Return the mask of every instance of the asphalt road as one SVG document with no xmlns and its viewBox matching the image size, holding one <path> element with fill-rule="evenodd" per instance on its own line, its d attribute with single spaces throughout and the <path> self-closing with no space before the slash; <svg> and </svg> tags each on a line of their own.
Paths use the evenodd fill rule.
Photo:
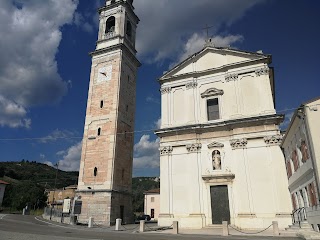
<svg viewBox="0 0 320 240">
<path fill-rule="evenodd" d="M 196 239 L 230 239 L 241 240 L 245 239 L 274 240 L 278 238 L 273 237 L 261 237 L 231 236 L 227 237 L 217 236 L 195 235 L 175 235 L 159 233 L 154 233 L 150 232 L 146 233 L 138 233 L 134 231 L 131 224 L 131 230 L 117 232 L 113 230 L 114 228 L 105 229 L 103 228 L 97 228 L 89 229 L 83 226 L 75 226 L 63 225 L 56 223 L 52 223 L 39 218 L 36 219 L 34 216 L 10 215 L 0 215 L 0 240 L 77 240 L 81 239 L 94 240 L 125 239 L 134 240 L 139 239 L 158 240 L 183 239 L 187 240 Z M 291 239 L 289 238 L 285 238 L 287 240 Z M 285 240 L 283 238 L 279 238 L 280 239 Z M 295 240 L 296 238 L 290 238 Z"/>
</svg>

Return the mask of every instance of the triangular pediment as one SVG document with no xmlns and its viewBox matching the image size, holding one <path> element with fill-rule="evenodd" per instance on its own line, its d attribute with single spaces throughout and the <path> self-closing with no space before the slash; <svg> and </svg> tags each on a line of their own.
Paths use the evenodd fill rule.
<svg viewBox="0 0 320 240">
<path fill-rule="evenodd" d="M 211 143 L 207 146 L 209 150 L 210 149 L 215 148 L 220 148 L 224 147 L 224 144 L 222 143 L 217 142 L 213 142 Z"/>
<path fill-rule="evenodd" d="M 219 69 L 229 66 L 234 66 L 238 64 L 242 64 L 248 62 L 255 61 L 261 59 L 269 59 L 270 56 L 260 53 L 248 52 L 227 48 L 204 47 L 204 49 L 188 58 L 163 75 L 159 80 L 163 80 L 179 76 L 186 75 L 194 73 L 205 72 L 210 70 Z"/>
</svg>

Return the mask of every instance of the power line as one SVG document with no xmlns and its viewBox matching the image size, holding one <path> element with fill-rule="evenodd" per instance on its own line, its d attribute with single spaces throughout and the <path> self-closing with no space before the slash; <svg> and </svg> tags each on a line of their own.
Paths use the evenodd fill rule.
<svg viewBox="0 0 320 240">
<path fill-rule="evenodd" d="M 42 143 L 46 143 L 52 141 L 52 142 L 57 140 L 76 139 L 82 139 L 85 137 L 75 136 L 66 136 L 56 137 L 48 136 L 46 137 L 34 137 L 14 138 L 0 138 L 0 141 L 42 141 Z M 129 132 L 121 132 L 115 134 L 117 135 L 122 135 L 140 133 L 147 133 L 155 131 L 159 129 L 154 128 L 156 129 L 150 129 L 133 131 Z M 302 105 L 301 107 L 295 108 L 288 108 L 276 111 L 277 113 L 281 113 L 305 108 Z M 320 106 L 320 104 L 313 104 L 315 105 L 305 106 L 308 107 L 310 109 L 312 109 L 312 107 Z M 108 136 L 106 135 L 99 135 L 102 136 Z"/>
</svg>

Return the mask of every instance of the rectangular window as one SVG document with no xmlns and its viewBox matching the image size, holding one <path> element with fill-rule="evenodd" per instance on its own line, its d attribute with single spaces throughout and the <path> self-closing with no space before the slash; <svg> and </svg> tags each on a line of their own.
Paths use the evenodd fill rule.
<svg viewBox="0 0 320 240">
<path fill-rule="evenodd" d="M 151 202 L 154 202 L 154 197 L 151 197 Z"/>
<path fill-rule="evenodd" d="M 215 120 L 219 119 L 220 118 L 219 113 L 219 105 L 218 100 L 216 97 L 215 99 L 211 99 L 207 100 L 207 107 L 208 121 Z"/>
<path fill-rule="evenodd" d="M 151 209 L 151 218 L 154 218 L 154 209 Z"/>
</svg>

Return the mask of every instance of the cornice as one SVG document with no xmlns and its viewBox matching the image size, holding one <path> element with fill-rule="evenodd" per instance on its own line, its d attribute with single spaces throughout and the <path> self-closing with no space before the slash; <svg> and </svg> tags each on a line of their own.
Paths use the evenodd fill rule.
<svg viewBox="0 0 320 240">
<path fill-rule="evenodd" d="M 172 153 L 173 149 L 173 147 L 171 146 L 164 146 L 166 147 L 161 147 L 159 148 L 160 154 L 161 155 L 168 155 Z"/>
<path fill-rule="evenodd" d="M 120 50 L 127 51 L 129 53 L 129 57 L 133 60 L 134 60 L 135 64 L 139 67 L 141 66 L 141 64 L 137 58 L 128 48 L 125 44 L 121 43 L 112 46 L 100 49 L 94 51 L 89 53 L 90 56 L 93 57 L 104 53 L 108 53 L 112 51 L 120 49 Z"/>
<path fill-rule="evenodd" d="M 179 126 L 169 128 L 165 128 L 154 131 L 160 137 L 168 135 L 182 134 L 189 133 L 197 133 L 199 134 L 212 131 L 225 130 L 231 130 L 237 128 L 254 126 L 261 125 L 267 125 L 274 124 L 278 125 L 284 120 L 284 115 L 273 114 L 273 115 L 258 116 L 254 117 L 236 119 L 221 121 L 207 123 Z"/>
<path fill-rule="evenodd" d="M 282 143 L 283 135 L 279 135 L 281 134 L 277 135 L 269 136 L 264 137 L 264 140 L 267 145 L 280 145 Z"/>
<path fill-rule="evenodd" d="M 202 76 L 207 74 L 211 74 L 223 72 L 226 72 L 233 69 L 238 68 L 245 66 L 249 64 L 268 63 L 269 59 L 270 58 L 264 57 L 263 57 L 253 60 L 244 61 L 226 65 L 220 66 L 222 67 L 213 68 L 202 71 L 196 71 L 175 76 L 171 76 L 160 78 L 157 80 L 162 83 L 169 82 L 175 80 L 187 78 L 198 78 Z M 238 73 L 240 74 L 244 74 L 247 72 L 242 72 L 244 73 Z"/>
<path fill-rule="evenodd" d="M 98 12 L 100 16 L 101 12 L 116 8 L 120 6 L 123 6 L 131 10 L 130 13 L 131 11 L 131 13 L 134 17 L 137 23 L 140 21 L 139 17 L 135 14 L 134 9 L 135 8 L 126 2 L 124 1 L 118 1 L 120 2 L 116 2 L 110 5 L 105 6 L 98 8 L 97 12 Z"/>
</svg>

